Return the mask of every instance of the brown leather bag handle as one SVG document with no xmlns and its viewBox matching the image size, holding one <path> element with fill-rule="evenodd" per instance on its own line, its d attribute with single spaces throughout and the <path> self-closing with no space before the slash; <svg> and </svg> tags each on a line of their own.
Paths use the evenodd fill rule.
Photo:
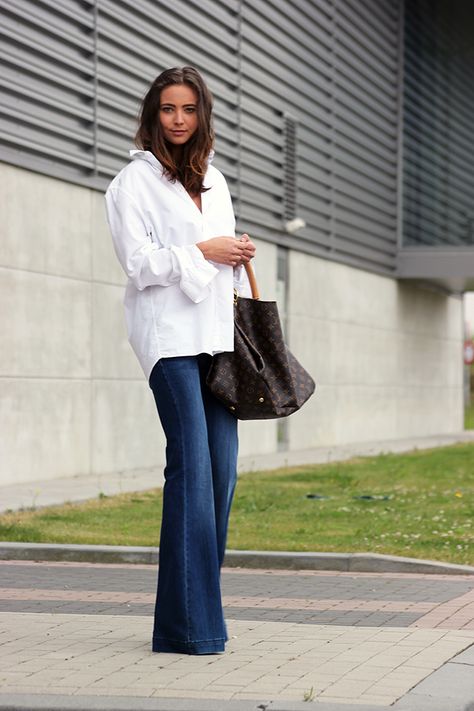
<svg viewBox="0 0 474 711">
<path fill-rule="evenodd" d="M 260 295 L 254 271 L 252 266 L 250 262 L 246 262 L 244 266 L 248 277 L 252 295 L 252 299 L 258 300 L 260 299 Z"/>
</svg>

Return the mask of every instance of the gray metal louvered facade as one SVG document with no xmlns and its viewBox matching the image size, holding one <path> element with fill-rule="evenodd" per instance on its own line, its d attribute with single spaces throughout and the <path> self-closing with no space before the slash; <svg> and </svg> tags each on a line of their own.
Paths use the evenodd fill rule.
<svg viewBox="0 0 474 711">
<path fill-rule="evenodd" d="M 447 3 L 437 0 L 413 0 L 406 6 L 405 39 L 404 145 L 404 218 L 403 245 L 474 245 L 474 152 L 473 129 L 474 103 L 474 5 L 470 3 Z"/>
<path fill-rule="evenodd" d="M 96 83 L 96 9 L 93 2 L 69 0 L 58 2 L 51 0 L 2 0 L 0 4 L 0 25 L 2 69 L 0 82 L 1 86 L 0 132 L 1 148 L 0 159 L 50 174 L 95 185 L 94 177 L 96 170 L 96 136 L 95 132 L 97 100 Z"/>
<path fill-rule="evenodd" d="M 474 290 L 474 126 L 472 117 L 474 112 L 474 5 L 457 0 L 410 0 L 405 6 L 404 39 L 403 148 L 402 198 L 403 208 L 397 264 L 398 277 L 427 280 L 451 291 Z"/>
<path fill-rule="evenodd" d="M 415 41 L 419 19 L 414 9 L 433 18 L 426 26 L 424 38 L 447 20 L 433 15 L 432 6 L 446 4 L 445 0 L 409 2 L 404 24 L 403 0 L 179 0 L 171 4 L 153 0 L 0 0 L 0 30 L 3 66 L 0 105 L 0 160 L 102 190 L 126 161 L 133 139 L 138 105 L 151 79 L 168 66 L 193 64 L 203 72 L 215 97 L 216 163 L 229 180 L 240 227 L 262 239 L 385 274 L 404 276 L 397 253 L 403 228 L 409 240 L 429 223 L 438 237 L 472 195 L 472 184 L 463 183 L 472 173 L 461 165 L 470 148 L 467 115 L 474 102 L 466 89 L 468 70 L 463 60 L 451 63 L 449 77 L 442 63 L 430 64 Z M 422 81 L 420 68 L 440 75 L 440 87 L 451 86 L 452 121 L 451 151 L 433 151 L 433 130 L 420 140 L 416 133 L 416 122 L 430 112 L 429 83 Z M 449 180 L 435 216 L 429 208 L 440 191 L 442 166 L 449 162 Z M 301 217 L 306 226 L 295 234 L 288 234 L 284 225 L 290 217 Z M 405 119 L 403 123 L 403 34 L 406 38 L 405 67 Z M 439 90 L 439 117 L 446 109 L 447 93 Z M 462 241 L 461 225 L 451 231 L 449 240 Z M 428 171 L 423 190 L 414 198 L 414 188 Z M 400 136 L 405 124 L 404 173 Z M 422 91 L 417 94 L 417 81 L 422 82 Z M 402 195 L 405 219 L 402 224 Z"/>
<path fill-rule="evenodd" d="M 242 215 L 249 230 L 285 245 L 388 272 L 394 269 L 396 249 L 397 184 L 398 59 L 399 3 L 395 1 L 358 0 L 306 2 L 293 3 L 263 0 L 242 3 L 242 156 L 241 185 Z M 283 151 L 286 113 L 297 121 L 296 214 L 305 221 L 307 227 L 288 238 L 282 231 L 285 201 L 285 159 Z"/>
</svg>

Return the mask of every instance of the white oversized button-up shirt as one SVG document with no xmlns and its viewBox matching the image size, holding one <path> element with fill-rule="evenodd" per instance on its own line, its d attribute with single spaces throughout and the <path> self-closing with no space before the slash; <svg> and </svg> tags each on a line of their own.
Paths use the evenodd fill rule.
<svg viewBox="0 0 474 711">
<path fill-rule="evenodd" d="M 210 189 L 202 194 L 202 213 L 180 182 L 171 182 L 164 174 L 161 164 L 150 151 L 130 151 L 132 159 L 111 182 L 106 192 L 107 216 L 117 256 L 128 278 L 124 300 L 126 321 L 129 340 L 148 379 L 155 363 L 161 358 L 233 350 L 233 289 L 235 281 L 232 267 L 207 261 L 196 243 L 218 236 L 235 236 L 235 219 L 228 186 L 222 173 L 209 163 L 203 185 Z M 247 291 L 245 272 L 239 268 L 238 287 Z"/>
</svg>

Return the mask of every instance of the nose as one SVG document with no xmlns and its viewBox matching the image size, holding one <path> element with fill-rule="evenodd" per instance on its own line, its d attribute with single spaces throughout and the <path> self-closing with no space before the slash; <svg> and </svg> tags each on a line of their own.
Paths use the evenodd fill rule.
<svg viewBox="0 0 474 711">
<path fill-rule="evenodd" d="M 183 112 L 179 111 L 176 111 L 175 118 L 175 124 L 177 125 L 181 125 L 183 122 L 184 124 L 184 116 Z"/>
</svg>

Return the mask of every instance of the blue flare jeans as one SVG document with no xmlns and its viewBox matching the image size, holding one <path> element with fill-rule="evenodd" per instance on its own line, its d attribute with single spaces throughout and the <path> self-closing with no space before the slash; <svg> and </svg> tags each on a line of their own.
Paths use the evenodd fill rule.
<svg viewBox="0 0 474 711">
<path fill-rule="evenodd" d="M 149 381 L 167 441 L 162 523 L 160 539 L 158 579 L 152 646 L 153 651 L 195 654 L 223 652 L 227 636 L 222 607 L 220 584 L 220 573 L 225 551 L 229 515 L 236 482 L 238 440 L 237 435 L 237 420 L 206 388 L 205 379 L 210 363 L 210 355 L 202 354 L 196 356 L 162 358 L 155 364 Z"/>
</svg>

